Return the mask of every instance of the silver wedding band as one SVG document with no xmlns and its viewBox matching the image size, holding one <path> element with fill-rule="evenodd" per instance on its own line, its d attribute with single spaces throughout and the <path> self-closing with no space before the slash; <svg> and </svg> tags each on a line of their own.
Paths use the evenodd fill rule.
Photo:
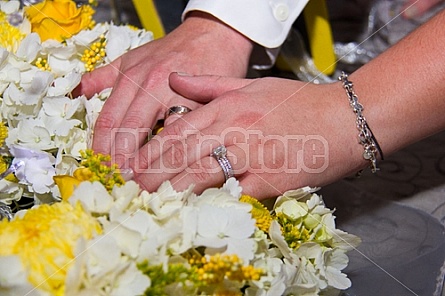
<svg viewBox="0 0 445 296">
<path fill-rule="evenodd" d="M 165 113 L 164 120 L 165 120 L 170 116 L 174 114 L 181 115 L 183 115 L 192 111 L 193 110 L 185 106 L 179 105 L 177 106 L 173 106 L 168 109 Z"/>
<path fill-rule="evenodd" d="M 234 174 L 232 166 L 229 161 L 227 157 L 227 150 L 225 146 L 223 145 L 219 145 L 221 146 L 216 147 L 211 154 L 211 156 L 215 158 L 218 162 L 221 167 L 225 177 L 226 182 L 229 178 L 230 178 L 234 176 Z"/>
</svg>

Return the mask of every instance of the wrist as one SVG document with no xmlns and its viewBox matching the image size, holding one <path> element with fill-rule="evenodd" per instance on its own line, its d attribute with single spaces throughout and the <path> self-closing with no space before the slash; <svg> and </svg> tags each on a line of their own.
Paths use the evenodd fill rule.
<svg viewBox="0 0 445 296">
<path fill-rule="evenodd" d="M 204 35 L 207 41 L 203 46 L 209 46 L 214 51 L 221 51 L 226 58 L 240 60 L 238 61 L 247 66 L 254 46 L 251 40 L 209 13 L 198 11 L 191 11 L 186 16 L 182 26 L 189 28 L 194 31 L 198 35 Z"/>
<path fill-rule="evenodd" d="M 342 82 L 343 89 L 344 89 L 349 102 L 349 104 L 356 117 L 355 121 L 358 132 L 358 142 L 362 145 L 364 150 L 363 154 L 363 158 L 371 163 L 369 166 L 372 172 L 372 173 L 376 173 L 378 169 L 377 164 L 377 159 L 380 157 L 381 160 L 383 160 L 383 153 L 380 146 L 369 125 L 364 115 L 364 107 L 359 101 L 358 97 L 354 90 L 353 82 L 348 79 L 348 76 L 344 71 L 338 79 Z"/>
<path fill-rule="evenodd" d="M 320 133 L 325 138 L 329 148 L 329 164 L 327 170 L 321 179 L 321 183 L 315 186 L 324 186 L 344 177 L 354 176 L 360 171 L 369 167 L 371 162 L 363 157 L 364 153 L 364 149 L 359 140 L 359 131 L 357 127 L 357 116 L 351 107 L 348 96 L 341 81 L 323 85 L 317 85 L 317 89 L 324 89 L 320 96 L 320 93 L 314 97 L 323 97 L 323 99 L 317 103 L 319 110 L 319 114 L 323 114 L 318 120 L 318 125 L 322 128 Z"/>
</svg>

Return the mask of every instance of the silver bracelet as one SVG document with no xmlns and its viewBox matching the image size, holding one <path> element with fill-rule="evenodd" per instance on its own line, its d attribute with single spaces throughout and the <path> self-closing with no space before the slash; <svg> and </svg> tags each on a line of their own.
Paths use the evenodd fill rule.
<svg viewBox="0 0 445 296">
<path fill-rule="evenodd" d="M 359 132 L 358 139 L 359 137 L 359 142 L 364 148 L 363 158 L 370 161 L 370 168 L 373 174 L 378 170 L 377 163 L 377 154 L 379 154 L 382 161 L 383 159 L 383 155 L 382 151 L 369 126 L 365 118 L 362 113 L 364 109 L 362 105 L 358 102 L 358 98 L 353 89 L 353 83 L 348 80 L 348 75 L 344 72 L 342 72 L 341 76 L 338 78 L 342 83 L 348 97 L 350 105 L 357 117 L 356 120 L 356 125 Z"/>
</svg>

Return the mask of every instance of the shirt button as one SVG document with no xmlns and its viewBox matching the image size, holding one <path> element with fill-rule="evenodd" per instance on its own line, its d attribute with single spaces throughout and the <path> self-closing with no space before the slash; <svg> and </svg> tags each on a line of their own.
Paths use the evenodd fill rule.
<svg viewBox="0 0 445 296">
<path fill-rule="evenodd" d="M 274 12 L 274 16 L 277 20 L 282 22 L 287 20 L 287 19 L 289 16 L 289 9 L 287 5 L 283 4 L 279 4 L 275 7 Z"/>
</svg>

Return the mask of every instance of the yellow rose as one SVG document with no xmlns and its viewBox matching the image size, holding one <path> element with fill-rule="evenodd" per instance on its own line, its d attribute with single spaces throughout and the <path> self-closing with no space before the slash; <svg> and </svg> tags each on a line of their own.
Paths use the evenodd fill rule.
<svg viewBox="0 0 445 296">
<path fill-rule="evenodd" d="M 25 8 L 26 15 L 31 23 L 32 31 L 38 33 L 42 41 L 49 39 L 54 39 L 60 41 L 68 38 L 84 29 L 88 28 L 94 25 L 93 15 L 95 11 L 90 5 L 82 5 L 81 7 L 77 7 L 75 2 L 70 0 L 47 0 Z"/>
</svg>

